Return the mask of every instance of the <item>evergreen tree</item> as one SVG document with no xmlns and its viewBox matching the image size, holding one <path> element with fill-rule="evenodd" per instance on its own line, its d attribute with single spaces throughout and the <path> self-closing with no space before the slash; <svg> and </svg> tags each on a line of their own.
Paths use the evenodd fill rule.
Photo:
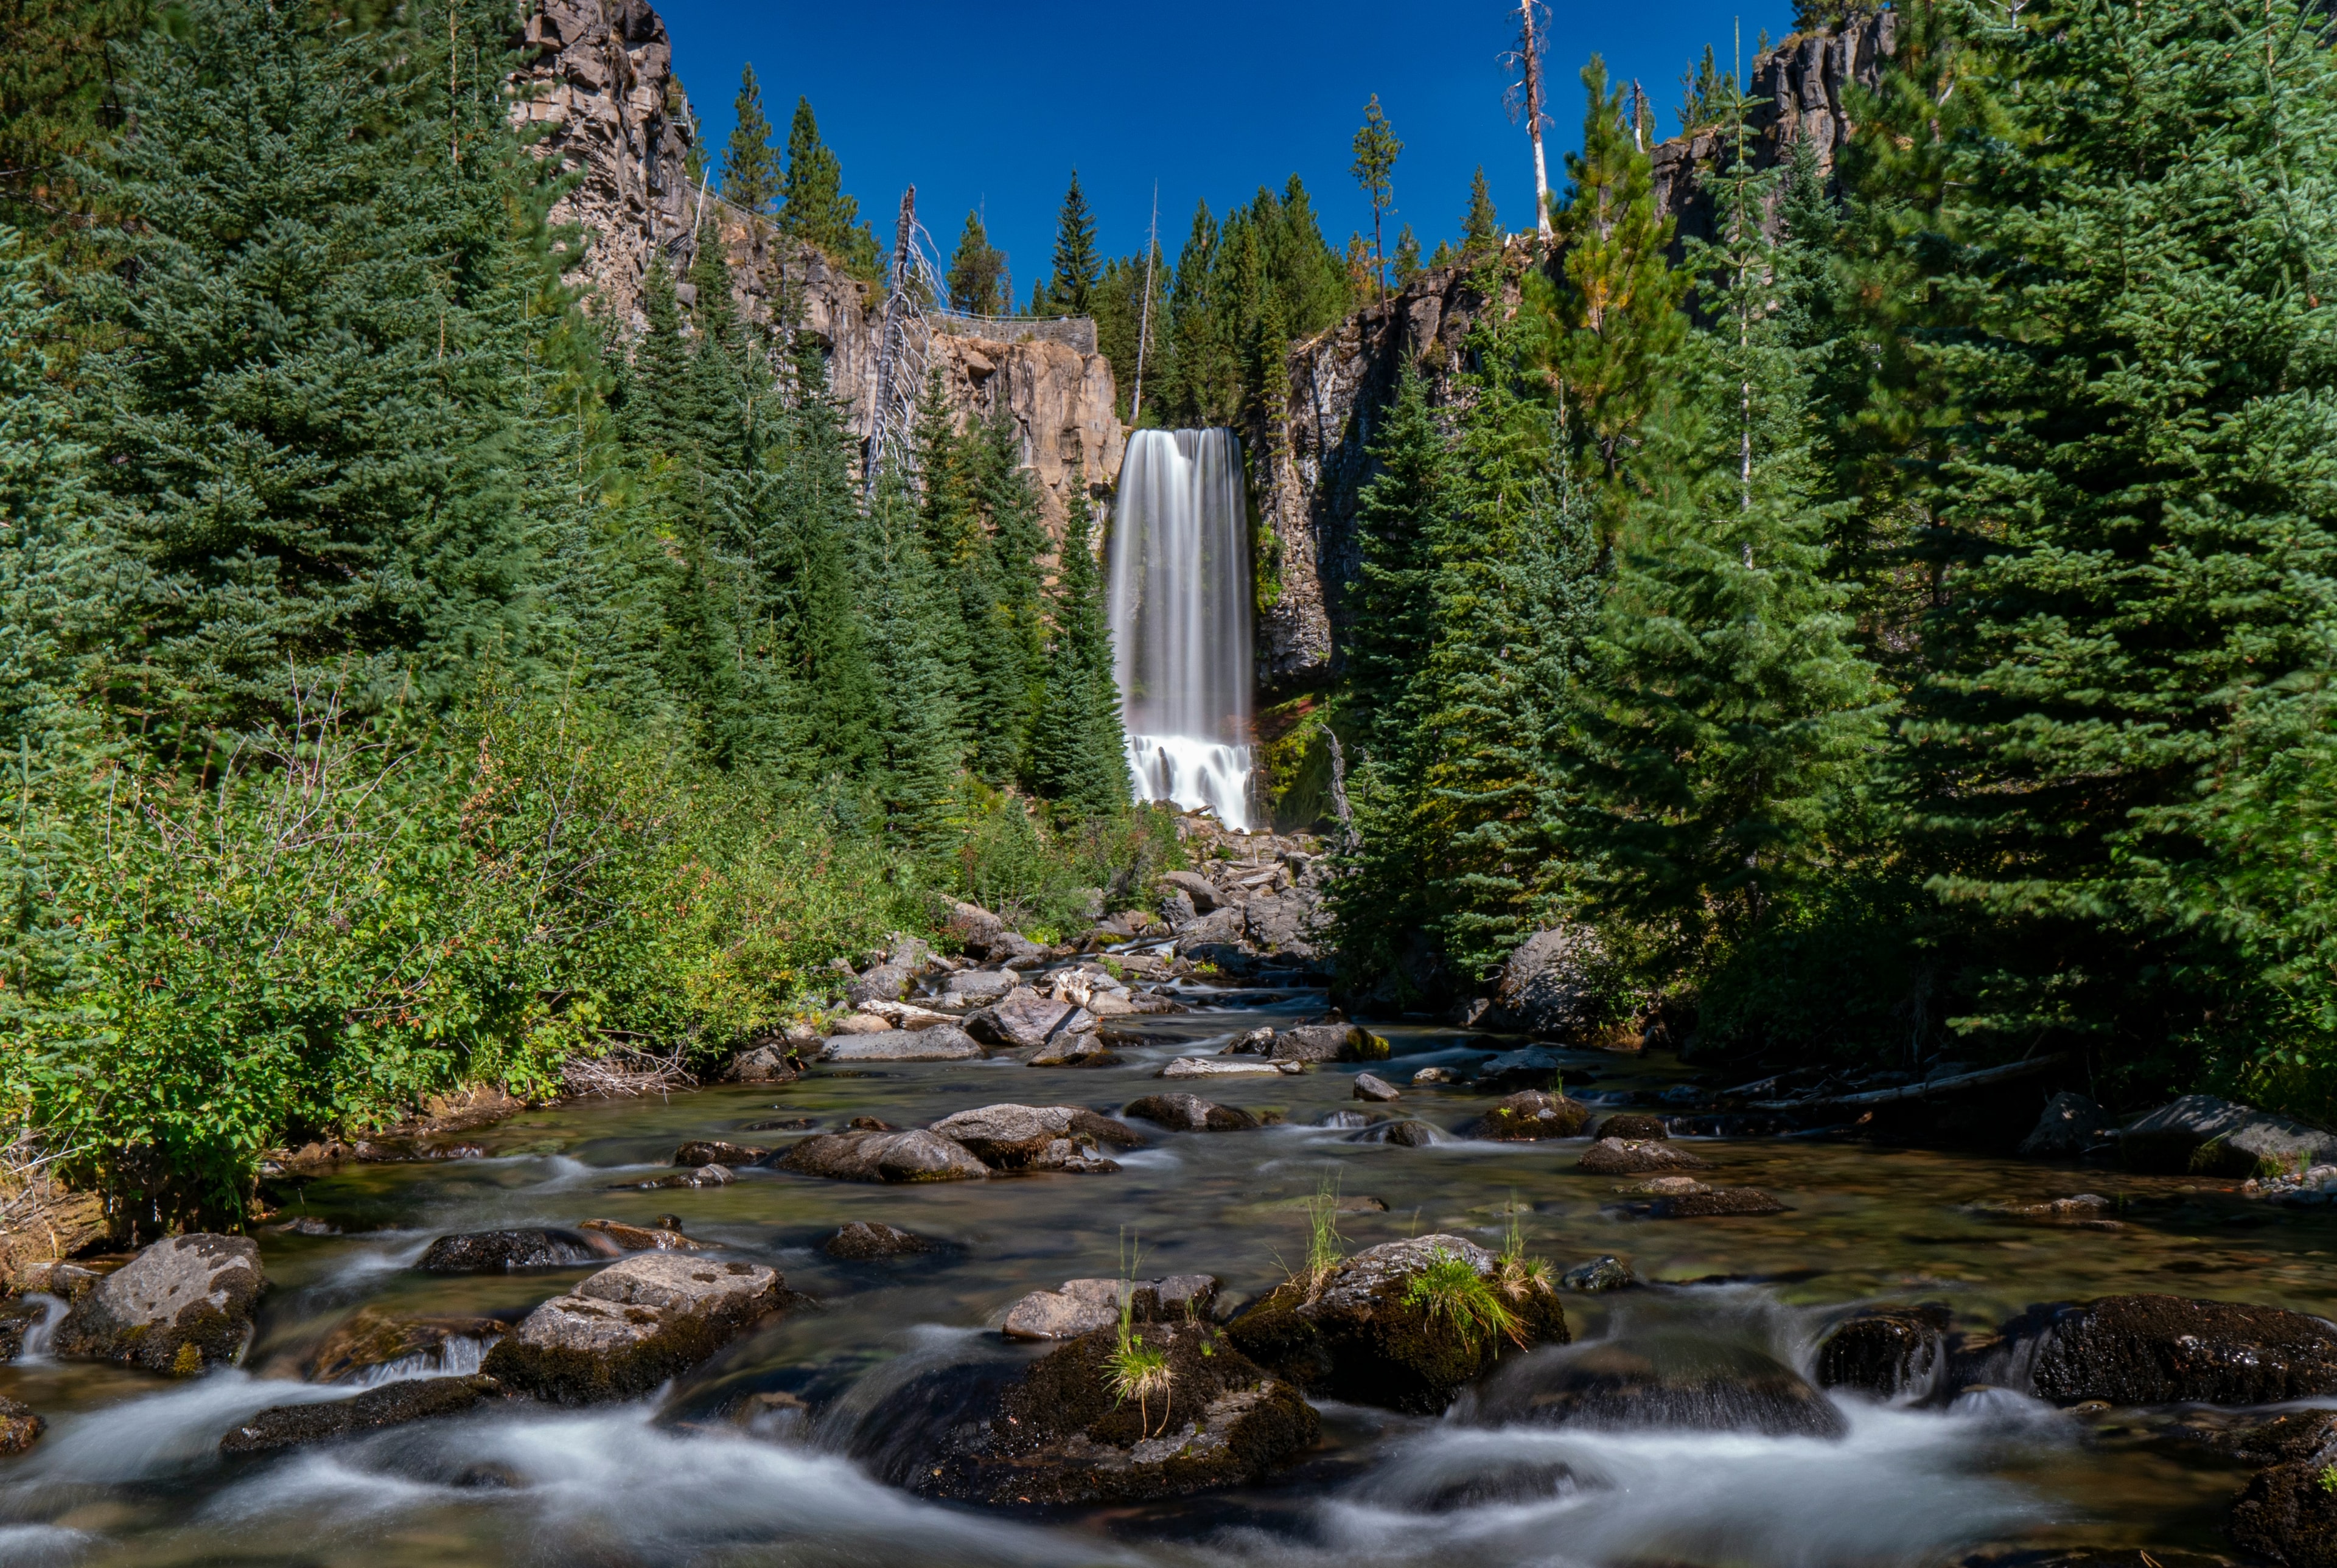
<svg viewBox="0 0 2337 1568">
<path fill-rule="evenodd" d="M 951 846 L 959 765 L 958 719 L 938 609 L 944 601 L 918 527 L 914 504 L 895 477 L 882 483 L 868 521 L 869 550 L 866 618 L 870 667 L 876 695 L 870 736 L 872 775 L 888 834 L 923 860 L 935 861 Z"/>
<path fill-rule="evenodd" d="M 1714 48 L 1707 44 L 1697 65 L 1681 75 L 1682 101 L 1678 112 L 1679 133 L 1684 136 L 1731 119 L 1736 112 L 1735 101 L 1737 95 L 1736 83 L 1717 68 Z"/>
<path fill-rule="evenodd" d="M 1434 633 L 1431 616 L 1432 543 L 1442 532 L 1442 512 L 1452 487 L 1448 432 L 1427 402 L 1426 389 L 1409 356 L 1401 365 L 1394 393 L 1367 451 L 1374 472 L 1358 499 L 1355 531 L 1361 560 L 1344 619 L 1347 704 L 1358 740 L 1373 756 L 1394 755 L 1418 721 L 1406 702 L 1415 677 L 1425 666 Z"/>
<path fill-rule="evenodd" d="M 1483 168 L 1481 164 L 1473 174 L 1469 204 L 1463 217 L 1461 257 L 1481 257 L 1499 249 L 1501 242 L 1501 230 Z"/>
<path fill-rule="evenodd" d="M 1071 817 L 1104 816 L 1127 807 L 1131 794 L 1122 713 L 1100 577 L 1090 541 L 1094 521 L 1083 493 L 1073 500 L 1062 545 L 1056 586 L 1051 597 L 1051 631 L 1046 654 L 1041 700 L 1033 726 L 1032 779 L 1037 792 Z"/>
<path fill-rule="evenodd" d="M 1231 424 L 1240 395 L 1240 368 L 1228 312 L 1221 308 L 1218 256 L 1223 235 L 1205 201 L 1198 205 L 1190 232 L 1179 254 L 1170 298 L 1174 420 L 1203 427 Z"/>
<path fill-rule="evenodd" d="M 67 410 L 47 379 L 56 368 L 44 341 L 57 330 L 61 311 L 41 299 L 33 261 L 18 231 L 0 226 L 0 758 L 21 765 L 32 753 L 47 754 L 64 730 L 79 727 L 67 710 L 76 694 L 71 655 L 85 643 L 103 612 L 94 597 L 103 573 L 92 570 L 82 468 L 87 452 L 71 437 Z"/>
<path fill-rule="evenodd" d="M 124 107 L 110 50 L 136 43 L 153 18 L 150 0 L 6 0 L 0 4 L 0 34 L 8 44 L 0 53 L 0 223 L 15 225 L 29 238 L 49 232 L 66 239 L 88 210 L 88 202 L 71 164 L 87 158 L 103 137 L 124 124 Z"/>
<path fill-rule="evenodd" d="M 1392 171 L 1403 145 L 1394 135 L 1374 93 L 1368 102 L 1364 124 L 1354 136 L 1352 173 L 1366 195 L 1373 210 L 1374 231 L 1373 240 L 1374 280 L 1381 298 L 1385 295 L 1385 252 L 1383 240 L 1384 214 L 1393 207 Z"/>
<path fill-rule="evenodd" d="M 779 195 L 781 176 L 777 154 L 770 141 L 773 128 L 764 113 L 758 85 L 751 63 L 742 67 L 741 84 L 734 105 L 736 118 L 723 157 L 722 192 L 734 204 L 754 215 L 768 212 Z"/>
<path fill-rule="evenodd" d="M 857 486 L 852 478 L 853 443 L 842 414 L 827 391 L 824 362 L 816 344 L 807 340 L 795 358 L 796 397 L 776 460 L 785 467 L 768 556 L 773 585 L 772 641 L 797 691 L 821 771 L 855 778 L 877 764 L 873 728 L 879 695 L 869 630 L 864 628 L 856 569 L 860 565 L 862 525 Z"/>
<path fill-rule="evenodd" d="M 990 243 L 979 213 L 970 210 L 945 278 L 952 308 L 966 314 L 1001 317 L 1012 311 L 1012 285 L 1008 273 L 1006 254 Z"/>
<path fill-rule="evenodd" d="M 856 200 L 843 192 L 839 159 L 822 140 L 807 97 L 800 97 L 790 125 L 785 170 L 780 182 L 777 223 L 782 233 L 812 243 L 855 277 L 869 281 L 881 280 L 884 269 L 883 258 L 871 227 L 859 219 Z"/>
<path fill-rule="evenodd" d="M 1053 258 L 1053 273 L 1046 287 L 1047 314 L 1067 317 L 1090 317 L 1094 312 L 1094 297 L 1101 278 L 1101 265 L 1096 243 L 1095 222 L 1074 170 L 1060 213 Z"/>
<path fill-rule="evenodd" d="M 1401 228 L 1394 259 L 1394 278 L 1399 289 L 1422 269 L 1421 254 L 1418 240 L 1407 222 Z"/>
</svg>

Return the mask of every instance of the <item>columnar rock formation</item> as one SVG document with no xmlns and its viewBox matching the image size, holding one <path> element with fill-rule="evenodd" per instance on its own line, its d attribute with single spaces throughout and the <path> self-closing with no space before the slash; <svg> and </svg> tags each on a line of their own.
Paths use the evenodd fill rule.
<svg viewBox="0 0 2337 1568">
<path fill-rule="evenodd" d="M 518 120 L 542 130 L 534 149 L 582 176 L 552 211 L 554 223 L 578 225 L 587 250 L 579 274 L 592 290 L 591 307 L 622 332 L 641 330 L 641 283 L 659 255 L 678 276 L 708 241 L 725 245 L 741 305 L 752 320 L 812 335 L 827 351 L 831 387 L 845 403 L 856 434 L 867 436 L 875 405 L 878 293 L 807 245 L 786 240 L 728 205 L 686 173 L 697 125 L 671 68 L 671 47 L 662 21 L 644 0 L 533 0 L 523 37 L 541 51 L 522 74 Z M 1059 530 L 1075 492 L 1104 492 L 1116 479 L 1123 450 L 1112 369 L 1085 334 L 1050 323 L 1032 330 L 946 319 L 931 342 L 926 357 L 960 423 L 1007 408 L 1017 424 L 1025 460 L 1042 486 L 1050 521 Z"/>
<path fill-rule="evenodd" d="M 1290 350 L 1286 399 L 1279 416 L 1255 417 L 1244 435 L 1254 455 L 1251 493 L 1260 519 L 1260 574 L 1269 579 L 1256 631 L 1260 700 L 1272 701 L 1331 678 L 1340 634 L 1341 599 L 1360 568 L 1354 525 L 1358 496 L 1374 471 L 1365 452 L 1406 356 L 1428 380 L 1432 402 L 1452 403 L 1468 332 L 1487 302 L 1469 272 L 1455 268 L 1423 271 L 1384 303 L 1366 307 Z M 1854 130 L 1845 95 L 1851 84 L 1872 88 L 1894 45 L 1893 15 L 1854 16 L 1840 29 L 1790 37 L 1755 64 L 1752 83 L 1753 155 L 1762 168 L 1782 162 L 1800 139 L 1815 142 L 1821 167 L 1828 170 Z M 1651 157 L 1658 210 L 1676 219 L 1680 237 L 1711 234 L 1712 200 L 1695 187 L 1695 170 L 1711 166 L 1722 150 L 1718 132 L 1707 130 L 1658 145 Z M 1519 277 L 1531 263 L 1530 235 L 1511 240 L 1501 268 L 1504 309 L 1516 305 Z"/>
</svg>

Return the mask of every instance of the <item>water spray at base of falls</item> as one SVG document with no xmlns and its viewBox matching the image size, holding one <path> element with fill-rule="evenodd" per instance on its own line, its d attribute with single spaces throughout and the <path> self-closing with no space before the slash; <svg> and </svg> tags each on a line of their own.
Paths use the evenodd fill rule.
<svg viewBox="0 0 2337 1568">
<path fill-rule="evenodd" d="M 1230 829 L 1251 827 L 1252 612 L 1246 501 L 1239 440 L 1231 430 L 1139 431 L 1129 440 L 1121 472 L 1110 547 L 1109 610 L 1133 785 L 1139 798 L 1210 810 Z"/>
</svg>

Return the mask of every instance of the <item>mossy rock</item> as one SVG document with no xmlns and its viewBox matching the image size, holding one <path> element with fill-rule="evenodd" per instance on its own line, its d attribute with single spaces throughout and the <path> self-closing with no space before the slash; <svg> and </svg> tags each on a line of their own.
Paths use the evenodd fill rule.
<svg viewBox="0 0 2337 1568">
<path fill-rule="evenodd" d="M 1501 1101 L 1471 1126 L 1471 1137 L 1499 1141 L 1526 1141 L 1581 1136 L 1586 1131 L 1590 1115 L 1589 1108 L 1576 1101 L 1533 1089 L 1511 1095 Z"/>
<path fill-rule="evenodd" d="M 1245 1354 L 1314 1395 L 1428 1415 L 1443 1410 L 1462 1388 L 1489 1371 L 1503 1355 L 1540 1342 L 1566 1343 L 1569 1337 L 1561 1304 L 1548 1280 L 1522 1281 L 1513 1290 L 1500 1284 L 1501 1261 L 1482 1248 L 1458 1236 L 1435 1234 L 1372 1248 L 1342 1264 L 1315 1291 L 1298 1280 L 1283 1284 L 1233 1321 L 1227 1334 Z M 1465 1261 L 1488 1281 L 1516 1320 L 1516 1339 L 1499 1332 L 1473 1331 L 1406 1297 L 1413 1280 L 1442 1253 Z"/>
</svg>

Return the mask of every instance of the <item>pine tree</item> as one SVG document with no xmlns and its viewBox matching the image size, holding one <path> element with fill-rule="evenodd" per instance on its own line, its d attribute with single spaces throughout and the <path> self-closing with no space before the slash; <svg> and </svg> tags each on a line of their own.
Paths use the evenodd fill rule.
<svg viewBox="0 0 2337 1568">
<path fill-rule="evenodd" d="M 1394 278 L 1399 289 L 1422 269 L 1421 254 L 1418 240 L 1407 223 L 1401 227 L 1394 259 Z"/>
<path fill-rule="evenodd" d="M 1373 239 L 1374 282 L 1381 298 L 1386 293 L 1386 266 L 1382 228 L 1384 213 L 1393 208 L 1392 170 L 1404 145 L 1394 136 L 1374 93 L 1368 102 L 1364 123 L 1354 137 L 1351 171 L 1369 200 L 1373 210 L 1374 231 Z"/>
<path fill-rule="evenodd" d="M 30 242 L 44 232 L 64 240 L 88 213 L 88 202 L 70 163 L 87 159 L 103 137 L 124 124 L 124 108 L 111 50 L 136 43 L 153 18 L 150 0 L 9 0 L 0 6 L 0 37 L 8 41 L 0 56 L 0 223 L 16 225 Z"/>
<path fill-rule="evenodd" d="M 1059 215 L 1052 275 L 1046 285 L 1046 314 L 1067 317 L 1088 317 L 1094 313 L 1094 296 L 1101 277 L 1101 265 L 1097 247 L 1094 219 L 1074 170 Z"/>
<path fill-rule="evenodd" d="M 1425 386 L 1408 356 L 1401 366 L 1394 393 L 1368 449 L 1374 473 L 1358 498 L 1355 531 L 1361 562 L 1345 614 L 1345 685 L 1356 737 L 1373 756 L 1393 756 L 1418 719 L 1405 701 L 1433 645 L 1431 543 L 1442 532 L 1442 513 L 1452 487 L 1448 431 L 1427 402 Z"/>
<path fill-rule="evenodd" d="M 1223 235 L 1205 201 L 1198 204 L 1191 229 L 1179 254 L 1170 297 L 1170 336 L 1173 348 L 1173 420 L 1204 427 L 1231 424 L 1239 396 L 1239 366 L 1227 312 L 1221 307 L 1218 257 Z"/>
<path fill-rule="evenodd" d="M 1460 256 L 1465 258 L 1483 256 L 1498 249 L 1501 242 L 1501 230 L 1482 165 L 1479 165 L 1472 177 L 1470 201 L 1463 217 Z"/>
<path fill-rule="evenodd" d="M 1530 296 L 1547 335 L 1546 357 L 1562 394 L 1569 425 L 1590 443 L 1610 480 L 1621 467 L 1640 424 L 1661 401 L 1667 357 L 1681 342 L 1687 323 L 1679 307 L 1689 279 L 1667 261 L 1673 222 L 1655 215 L 1650 160 L 1633 144 L 1621 86 L 1609 92 L 1603 62 L 1595 55 L 1581 75 L 1589 97 L 1582 151 L 1567 158 L 1571 187 L 1553 225 L 1564 255 L 1562 277 L 1554 289 L 1535 282 Z"/>
<path fill-rule="evenodd" d="M 952 308 L 963 313 L 985 316 L 1002 316 L 1012 312 L 1012 287 L 1005 253 L 991 245 L 979 213 L 970 210 L 945 278 Z"/>
<path fill-rule="evenodd" d="M 1736 83 L 1718 69 L 1713 46 L 1706 44 L 1697 66 L 1681 75 L 1682 102 L 1678 112 L 1680 134 L 1685 135 L 1726 121 L 1736 113 Z"/>
<path fill-rule="evenodd" d="M 785 170 L 780 182 L 777 223 L 782 233 L 814 244 L 854 277 L 875 282 L 883 276 L 883 258 L 872 229 L 858 218 L 857 200 L 842 190 L 840 163 L 835 152 L 822 141 L 808 97 L 800 97 L 790 125 Z"/>
<path fill-rule="evenodd" d="M 796 399 L 784 432 L 783 477 L 777 488 L 784 505 L 773 520 L 768 553 L 775 610 L 770 636 L 800 697 L 820 771 L 856 778 L 875 765 L 874 729 L 879 695 L 869 630 L 864 629 L 859 585 L 856 582 L 863 531 L 850 433 L 826 387 L 824 361 L 816 344 L 807 344 L 795 357 Z"/>
<path fill-rule="evenodd" d="M 1061 549 L 1057 584 L 1051 597 L 1051 632 L 1046 654 L 1041 702 L 1033 726 L 1032 778 L 1034 789 L 1070 818 L 1105 816 L 1127 807 L 1131 794 L 1124 730 L 1100 578 L 1090 543 L 1093 523 L 1087 498 L 1082 494 L 1074 498 Z"/>
<path fill-rule="evenodd" d="M 911 500 L 895 477 L 881 484 L 868 521 L 869 560 L 866 616 L 870 665 L 876 696 L 870 727 L 872 776 L 889 836 L 928 862 L 938 859 L 951 846 L 959 765 L 957 711 L 937 609 L 942 600 Z"/>
<path fill-rule="evenodd" d="M 770 141 L 773 129 L 763 110 L 758 85 L 751 62 L 743 65 L 741 83 L 734 106 L 736 118 L 724 154 L 721 186 L 726 199 L 752 215 L 768 212 L 780 193 L 781 175 L 777 154 Z"/>
</svg>

